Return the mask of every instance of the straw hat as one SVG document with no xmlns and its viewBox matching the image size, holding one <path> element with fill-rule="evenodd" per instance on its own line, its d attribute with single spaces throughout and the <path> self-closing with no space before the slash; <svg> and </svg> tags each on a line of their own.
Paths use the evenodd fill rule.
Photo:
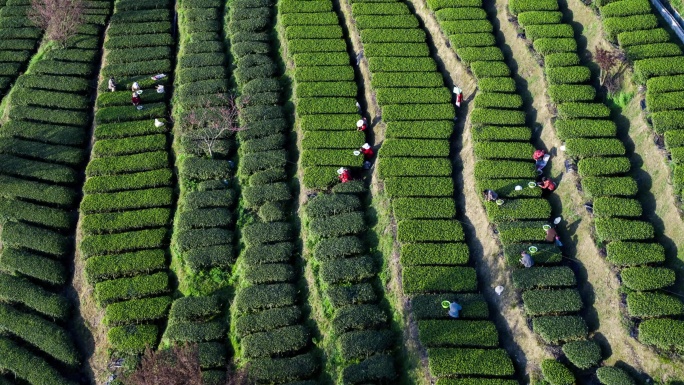
<svg viewBox="0 0 684 385">
<path fill-rule="evenodd" d="M 338 169 L 337 172 L 337 173 L 341 175 L 344 171 L 344 168 L 342 167 Z"/>
<path fill-rule="evenodd" d="M 361 147 L 364 149 L 370 149 L 370 145 L 367 143 L 366 143 Z"/>
<path fill-rule="evenodd" d="M 364 121 L 362 120 L 358 120 L 356 124 L 357 127 L 362 127 L 364 123 Z"/>
</svg>

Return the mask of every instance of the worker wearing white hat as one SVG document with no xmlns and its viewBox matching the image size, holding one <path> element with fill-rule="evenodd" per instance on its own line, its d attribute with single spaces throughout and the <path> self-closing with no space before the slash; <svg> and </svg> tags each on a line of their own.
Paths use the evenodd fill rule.
<svg viewBox="0 0 684 385">
<path fill-rule="evenodd" d="M 338 176 L 339 179 L 341 183 L 345 183 L 351 180 L 351 174 L 349 170 L 349 169 L 342 167 L 337 170 Z"/>
<path fill-rule="evenodd" d="M 367 122 L 366 118 L 361 118 L 363 119 L 358 120 L 356 124 L 358 132 L 359 131 L 365 131 L 367 128 Z"/>
<path fill-rule="evenodd" d="M 368 160 L 372 158 L 374 154 L 374 152 L 370 145 L 368 143 L 364 143 L 362 147 L 358 150 L 364 155 L 365 160 Z"/>
</svg>

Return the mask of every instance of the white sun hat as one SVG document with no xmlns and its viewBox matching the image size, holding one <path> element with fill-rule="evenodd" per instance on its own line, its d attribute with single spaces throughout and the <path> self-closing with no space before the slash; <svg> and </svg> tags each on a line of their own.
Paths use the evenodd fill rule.
<svg viewBox="0 0 684 385">
<path fill-rule="evenodd" d="M 361 126 L 365 123 L 364 122 L 363 120 L 358 120 L 356 124 L 357 127 L 363 127 Z"/>
<path fill-rule="evenodd" d="M 364 149 L 370 149 L 370 145 L 367 143 L 366 143 L 361 147 Z"/>
<path fill-rule="evenodd" d="M 337 173 L 341 175 L 344 171 L 344 168 L 342 167 L 338 169 L 337 172 Z"/>
<path fill-rule="evenodd" d="M 159 119 L 155 119 L 154 123 L 155 127 L 160 127 L 164 126 L 164 122 L 160 121 Z"/>
</svg>

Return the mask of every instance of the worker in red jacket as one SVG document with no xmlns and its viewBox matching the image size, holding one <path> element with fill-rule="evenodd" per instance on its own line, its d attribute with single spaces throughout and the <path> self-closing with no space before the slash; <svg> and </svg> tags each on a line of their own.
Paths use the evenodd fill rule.
<svg viewBox="0 0 684 385">
<path fill-rule="evenodd" d="M 349 170 L 349 169 L 342 167 L 341 168 L 337 170 L 338 176 L 339 179 L 341 183 L 345 183 L 350 181 L 351 179 L 351 174 Z"/>
<path fill-rule="evenodd" d="M 357 131 L 360 131 L 365 132 L 368 127 L 367 120 L 365 117 L 357 121 L 356 125 L 357 127 Z"/>
<path fill-rule="evenodd" d="M 359 151 L 364 155 L 365 160 L 369 160 L 373 157 L 374 153 L 373 149 L 371 147 L 368 143 L 365 143 L 360 149 Z"/>
<path fill-rule="evenodd" d="M 546 155 L 546 151 L 542 149 L 537 149 L 533 154 L 533 158 L 535 162 L 540 160 L 543 159 L 544 155 Z"/>
<path fill-rule="evenodd" d="M 555 190 L 556 186 L 556 184 L 550 179 L 546 177 L 542 177 L 540 182 L 537 183 L 538 186 L 544 190 L 553 191 Z"/>
</svg>

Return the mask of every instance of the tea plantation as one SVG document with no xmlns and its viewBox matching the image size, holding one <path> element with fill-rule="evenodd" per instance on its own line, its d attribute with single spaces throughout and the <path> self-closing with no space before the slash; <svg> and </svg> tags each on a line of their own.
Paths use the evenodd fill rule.
<svg viewBox="0 0 684 385">
<path fill-rule="evenodd" d="M 432 384 L 441 385 L 591 384 L 616 385 L 684 380 L 684 274 L 675 249 L 663 236 L 662 222 L 653 211 L 646 168 L 638 164 L 633 137 L 621 124 L 627 118 L 607 100 L 598 69 L 571 7 L 590 7 L 606 45 L 618 51 L 643 99 L 645 123 L 663 138 L 675 197 L 680 200 L 684 184 L 684 47 L 649 0 L 553 1 L 549 0 L 0 0 L 0 384 L 32 385 L 227 384 L 294 385 Z M 553 112 L 550 127 L 568 159 L 567 177 L 534 162 L 534 150 L 558 145 L 541 138 L 534 99 Z M 619 285 L 617 291 L 591 279 L 577 254 L 581 243 L 592 245 Z M 619 303 L 619 325 L 608 338 L 598 331 L 603 320 L 594 309 L 596 300 L 608 296 Z M 543 91 L 531 93 L 517 55 L 532 56 L 543 72 Z M 589 233 L 576 233 L 566 217 L 579 202 L 590 204 Z M 189 348 L 190 359 L 163 360 L 161 372 L 150 369 L 150 357 L 178 346 Z M 538 187 L 542 176 L 566 182 L 562 194 Z M 674 365 L 679 370 L 647 372 L 660 362 Z"/>
</svg>

